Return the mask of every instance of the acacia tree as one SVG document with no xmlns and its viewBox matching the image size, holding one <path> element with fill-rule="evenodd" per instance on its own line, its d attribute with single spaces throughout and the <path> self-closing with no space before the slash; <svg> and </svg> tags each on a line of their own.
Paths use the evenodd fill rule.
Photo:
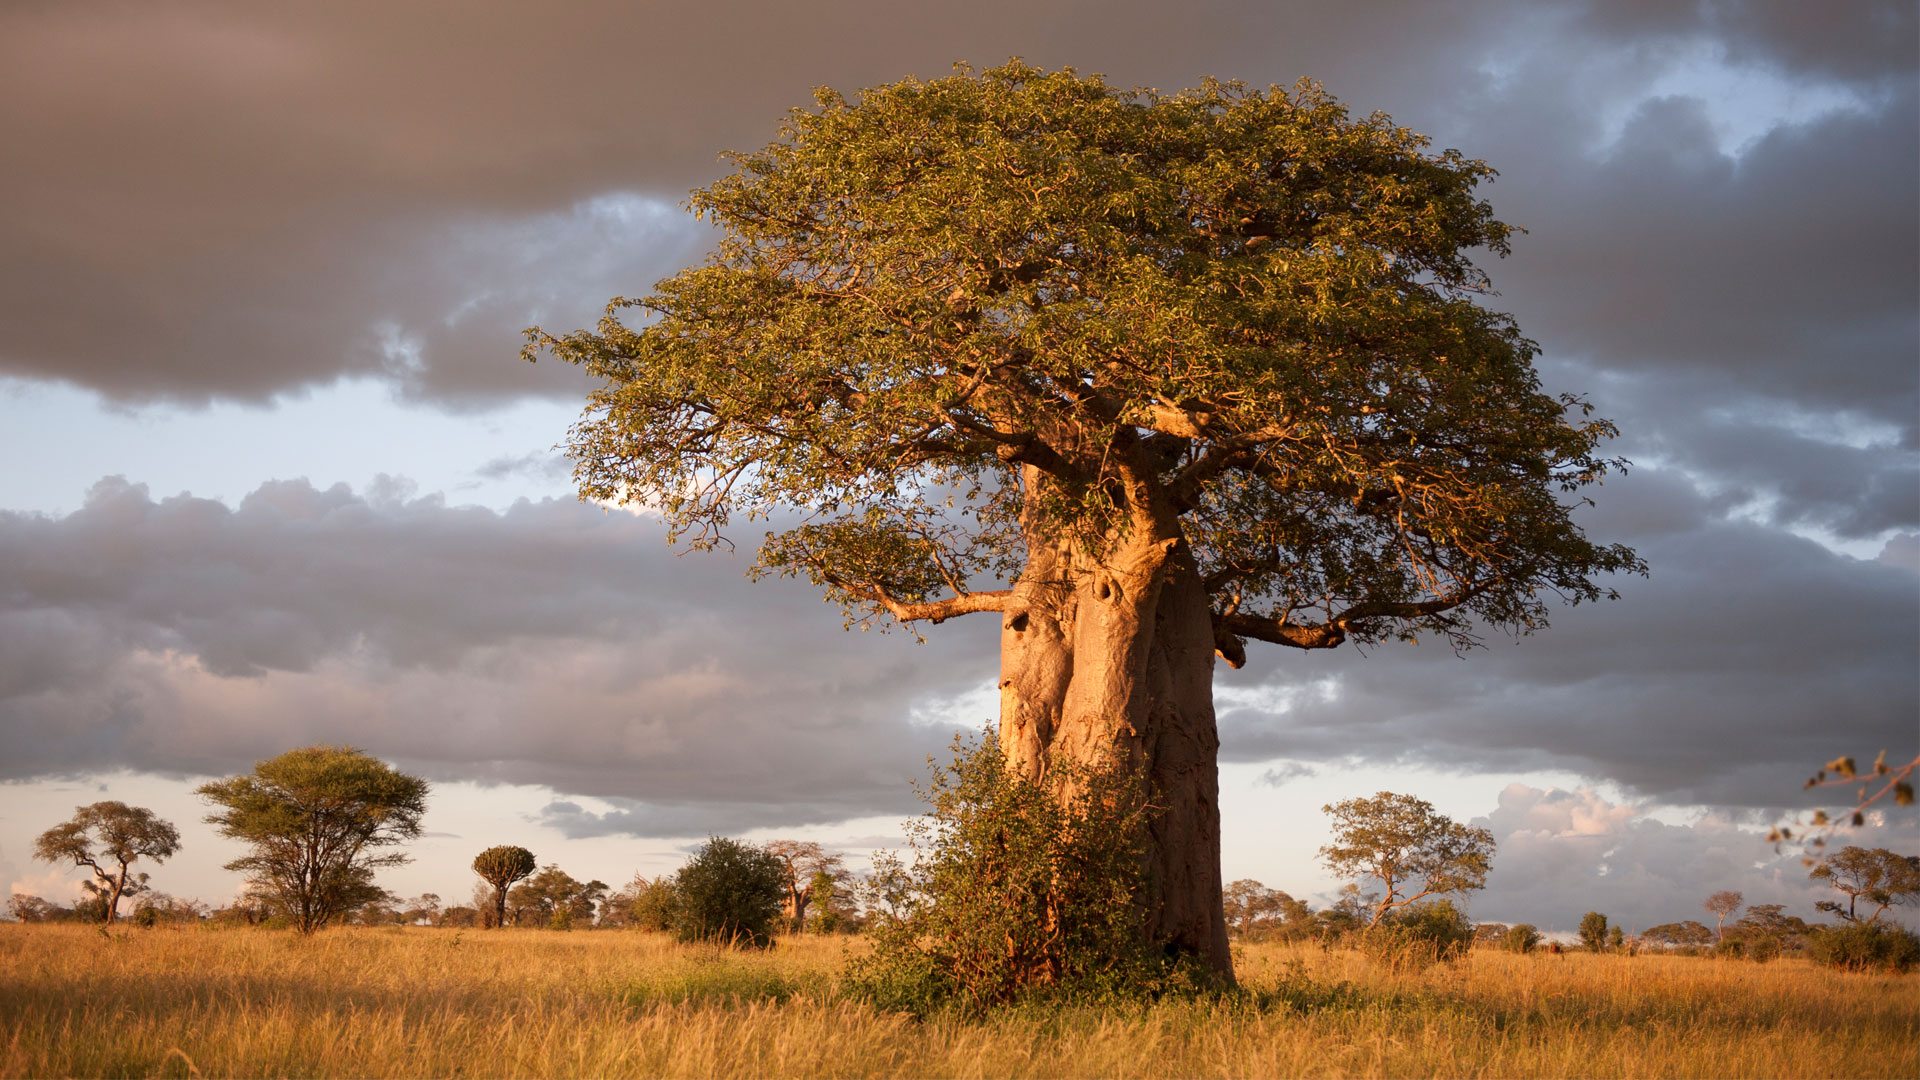
<svg viewBox="0 0 1920 1080">
<path fill-rule="evenodd" d="M 1619 464 L 1595 452 L 1614 429 L 1577 398 L 1544 394 L 1531 364 L 1536 348 L 1509 319 L 1474 302 L 1490 285 L 1470 253 L 1506 254 L 1510 232 L 1475 191 L 1494 171 L 1377 116 L 1356 120 L 1315 85 L 1261 91 L 1219 81 L 1173 96 L 1014 65 L 867 90 L 856 102 L 824 89 L 763 151 L 731 157 L 735 173 L 692 195 L 692 208 L 722 230 L 716 255 L 636 300 L 615 299 L 597 327 L 560 336 L 529 329 L 528 359 L 547 351 L 601 379 L 570 439 L 581 495 L 655 507 L 677 542 L 724 546 L 736 521 L 785 514 L 760 549 L 755 571 L 806 576 L 846 608 L 850 622 L 933 623 L 981 612 L 1001 620 L 1001 739 L 1009 766 L 1045 778 L 1058 760 L 1128 771 L 1143 782 L 1155 807 L 1143 904 L 1154 943 L 1231 970 L 1221 899 L 1213 663 L 1243 664 L 1249 640 L 1309 650 L 1430 635 L 1464 648 L 1487 626 L 1524 633 L 1545 623 L 1544 592 L 1577 602 L 1606 595 L 1597 575 L 1642 567 L 1630 549 L 1592 544 L 1569 517 L 1580 491 Z"/>
<path fill-rule="evenodd" d="M 1244 937 L 1259 931 L 1284 926 L 1290 928 L 1307 926 L 1313 916 L 1307 905 L 1281 890 L 1273 889 L 1254 879 L 1241 879 L 1230 884 L 1223 890 L 1223 908 L 1229 930 L 1234 934 Z"/>
<path fill-rule="evenodd" d="M 35 856 L 42 861 L 71 864 L 91 870 L 88 889 L 100 901 L 103 925 L 111 926 L 117 917 L 120 899 L 144 890 L 148 874 L 131 875 L 130 865 L 143 857 L 159 864 L 177 852 L 180 843 L 176 828 L 146 808 L 133 807 L 118 801 L 104 801 L 77 808 L 72 818 L 42 833 L 35 842 Z"/>
<path fill-rule="evenodd" d="M 1641 935 L 1642 940 L 1657 944 L 1671 946 L 1705 946 L 1715 941 L 1716 933 L 1696 920 L 1685 920 L 1680 922 L 1657 925 L 1646 930 Z"/>
<path fill-rule="evenodd" d="M 569 929 L 576 925 L 591 926 L 595 920 L 596 910 L 605 900 L 610 886 L 596 879 L 586 882 L 577 881 L 555 864 L 550 864 L 512 890 L 506 902 L 516 913 L 516 925 L 534 921 L 555 929 Z"/>
<path fill-rule="evenodd" d="M 537 866 L 535 856 L 526 848 L 509 845 L 489 847 L 477 855 L 472 864 L 473 871 L 494 889 L 491 901 L 493 913 L 492 926 L 496 928 L 505 926 L 508 890 L 514 883 L 533 873 Z"/>
<path fill-rule="evenodd" d="M 1435 811 L 1431 804 L 1416 797 L 1383 791 L 1370 798 L 1355 798 L 1322 807 L 1333 819 L 1334 843 L 1320 849 L 1321 860 L 1335 873 L 1347 877 L 1370 877 L 1380 882 L 1384 892 L 1372 898 L 1369 925 L 1378 924 L 1388 913 L 1425 898 L 1483 888 L 1495 848 L 1494 836 L 1484 828 L 1462 825 Z"/>
<path fill-rule="evenodd" d="M 1721 890 L 1710 895 L 1703 903 L 1703 909 L 1716 917 L 1715 936 L 1716 941 L 1723 936 L 1724 921 L 1729 916 L 1740 909 L 1744 902 L 1743 894 L 1733 890 Z"/>
<path fill-rule="evenodd" d="M 1836 915 L 1846 922 L 1876 923 L 1890 906 L 1920 903 L 1920 857 L 1900 855 L 1886 848 L 1865 849 L 1854 845 L 1849 845 L 1823 859 L 1810 874 L 1812 878 L 1825 880 L 1848 898 L 1844 908 L 1836 901 L 1825 900 L 1816 902 L 1816 909 Z M 1862 920 L 1857 909 L 1862 900 L 1874 905 L 1874 911 Z"/>
<path fill-rule="evenodd" d="M 418 837 L 429 784 L 352 747 L 314 746 L 291 751 L 257 763 L 251 773 L 201 785 L 195 792 L 224 809 L 205 818 L 227 836 L 247 844 L 251 853 L 224 866 L 246 874 L 253 892 L 285 912 L 300 932 L 306 935 L 388 894 L 373 882 L 373 870 L 411 861 L 402 853 L 373 854 L 375 850 Z"/>
</svg>

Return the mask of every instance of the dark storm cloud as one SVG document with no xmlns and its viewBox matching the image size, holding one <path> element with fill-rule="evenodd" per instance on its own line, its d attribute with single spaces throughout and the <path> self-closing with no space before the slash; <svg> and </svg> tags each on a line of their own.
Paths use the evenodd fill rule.
<svg viewBox="0 0 1920 1080">
<path fill-rule="evenodd" d="M 1677 98 L 1653 101 L 1631 116 L 1614 145 L 1584 154 L 1571 116 L 1585 108 L 1579 100 L 1559 101 L 1570 122 L 1524 133 L 1536 157 L 1525 157 L 1512 131 L 1489 127 L 1475 149 L 1500 162 L 1517 160 L 1496 190 L 1501 212 L 1531 229 L 1510 262 L 1493 268 L 1506 305 L 1554 356 L 1570 354 L 1601 368 L 1692 379 L 1698 401 L 1715 406 L 1785 401 L 1807 410 L 1843 410 L 1899 427 L 1910 449 L 1920 404 L 1913 372 L 1920 325 L 1914 298 L 1920 286 L 1915 237 L 1920 234 L 1915 149 L 1920 122 L 1911 85 L 1874 112 L 1843 111 L 1799 127 L 1776 128 L 1735 158 L 1724 155 L 1697 101 Z M 1560 87 L 1550 72 L 1530 72 L 1511 92 L 1548 117 Z M 1557 152 L 1540 153 L 1539 138 L 1561 140 Z"/>
<path fill-rule="evenodd" d="M 1742 395 L 1710 372 L 1627 374 L 1584 372 L 1592 397 L 1608 415 L 1621 418 L 1622 434 L 1609 448 L 1627 457 L 1687 472 L 1712 491 L 1715 511 L 1739 510 L 1750 517 L 1785 527 L 1808 526 L 1845 539 L 1872 540 L 1895 530 L 1920 528 L 1920 456 L 1901 445 L 1902 433 L 1893 423 L 1846 412 L 1825 412 L 1782 398 L 1764 402 Z M 1548 377 L 1564 382 L 1582 379 L 1584 374 L 1557 364 Z M 1631 492 L 1631 479 L 1620 488 Z"/>
<path fill-rule="evenodd" d="M 1492 272 L 1556 390 L 1586 391 L 1623 429 L 1615 450 L 1651 465 L 1603 491 L 1593 534 L 1638 545 L 1656 577 L 1622 584 L 1623 601 L 1561 613 L 1549 633 L 1460 660 L 1431 644 L 1377 654 L 1277 654 L 1221 681 L 1225 752 L 1238 760 L 1368 758 L 1479 768 L 1576 767 L 1662 798 L 1773 806 L 1820 760 L 1911 744 L 1917 710 L 1920 410 L 1916 36 L 1912 4 L 1263 4 L 1050 4 L 385 5 L 14 4 L 0 9 L 0 231 L 0 372 L 71 381 L 124 401 L 254 399 L 352 374 L 391 380 L 418 401 L 466 408 L 528 395 L 579 396 L 577 372 L 515 360 L 522 325 L 574 326 L 698 256 L 712 237 L 674 208 L 689 187 L 717 175 L 716 151 L 758 146 L 817 83 L 848 89 L 1012 56 L 1172 89 L 1212 73 L 1264 84 L 1314 74 L 1359 112 L 1377 108 L 1501 168 L 1495 209 L 1530 231 Z M 539 783 L 612 800 L 608 812 L 555 804 L 544 819 L 570 834 L 660 830 L 660 822 L 819 820 L 909 806 L 900 783 L 946 732 L 903 717 L 991 680 L 991 628 L 943 627 L 927 649 L 841 636 L 835 614 L 793 584 L 743 585 L 728 559 L 671 556 L 648 520 L 548 502 L 497 513 L 296 482 L 265 484 L 236 509 L 109 483 L 67 518 L 0 515 L 0 770 L 13 777 L 108 767 L 220 773 L 303 741 L 353 741 L 452 776 Z M 1776 76 L 1833 107 L 1729 141 L 1726 117 L 1765 106 L 1717 99 L 1687 78 L 1715 65 Z M 1878 562 L 1852 561 L 1781 530 L 1792 525 L 1886 548 Z M 480 477 L 546 474 L 555 458 L 507 453 L 480 467 Z"/>
<path fill-rule="evenodd" d="M 1620 42 L 1643 45 L 1664 40 L 1708 38 L 1717 42 L 1733 61 L 1772 64 L 1794 74 L 1873 84 L 1910 76 L 1916 51 L 1916 18 L 1914 6 L 1894 0 L 1862 0 L 1842 10 L 1783 0 L 1747 3 L 1740 0 L 1595 0 L 1572 8 L 1579 30 Z"/>
<path fill-rule="evenodd" d="M 1619 581 L 1621 600 L 1560 611 L 1547 632 L 1517 641 L 1493 636 L 1486 647 L 1459 658 L 1437 642 L 1384 646 L 1370 654 L 1268 652 L 1245 672 L 1223 679 L 1223 754 L 1230 758 L 1395 761 L 1474 772 L 1558 768 L 1603 777 L 1669 803 L 1776 808 L 1800 802 L 1799 781 L 1833 756 L 1910 751 L 1920 707 L 1920 576 L 1886 561 L 1856 560 L 1772 528 L 1708 515 L 1706 503 L 1680 481 L 1648 471 L 1609 489 L 1590 525 L 1597 533 L 1632 540 L 1655 570 L 1652 579 Z"/>
<path fill-rule="evenodd" d="M 522 503 L 503 513 L 402 497 L 395 482 L 369 495 L 287 481 L 264 485 L 235 508 L 186 496 L 154 501 L 143 488 L 109 479 L 68 517 L 0 514 L 0 754 L 11 778 L 118 767 L 179 773 L 219 773 L 302 742 L 351 741 L 448 776 L 534 784 L 614 800 L 612 811 L 553 808 L 547 822 L 573 835 L 633 830 L 665 835 L 701 816 L 742 828 L 906 810 L 905 782 L 954 730 L 986 721 L 995 640 L 991 622 L 939 628 L 921 648 L 899 635 L 848 637 L 834 612 L 795 582 L 743 583 L 738 557 L 671 554 L 652 519 L 561 502 Z M 1638 543 L 1659 576 L 1620 583 L 1624 599 L 1561 612 L 1551 632 L 1458 658 L 1435 644 L 1325 653 L 1265 650 L 1247 671 L 1222 677 L 1223 751 L 1230 760 L 1288 759 L 1271 780 L 1305 776 L 1315 761 L 1405 761 L 1472 771 L 1553 768 L 1596 774 L 1668 802 L 1784 806 L 1808 770 L 1835 755 L 1906 746 L 1920 698 L 1919 576 L 1890 558 L 1863 562 L 1759 525 L 1724 520 L 1688 485 L 1649 471 L 1604 503 L 1591 528 Z"/>
<path fill-rule="evenodd" d="M 957 58 L 991 65 L 1013 55 L 1175 89 L 1212 72 L 1267 83 L 1311 73 L 1337 84 L 1360 109 L 1433 99 L 1460 77 L 1501 17 L 1497 9 L 1343 5 L 994 2 L 955 7 L 858 2 L 667 5 L 519 5 L 334 3 L 303 5 L 15 4 L 0 10 L 0 137 L 15 151 L 0 178 L 0 368 L 22 375 L 65 379 L 127 400 L 253 398 L 347 374 L 392 376 L 417 395 L 460 404 L 530 393 L 578 394 L 568 372 L 516 365 L 517 331 L 532 320 L 565 327 L 589 321 L 607 296 L 636 293 L 699 254 L 707 235 L 682 217 L 608 221 L 603 199 L 620 192 L 669 208 L 718 170 L 717 153 L 765 143 L 785 109 L 807 103 L 816 84 L 855 89 L 912 75 L 941 76 Z"/>
<path fill-rule="evenodd" d="M 1920 450 L 1917 295 L 1916 18 L 1911 4 L 1598 3 L 1433 5 L 1086 3 L 900 7 L 880 4 L 545 5 L 13 5 L 0 12 L 0 136 L 22 151 L 0 175 L 0 371 L 72 381 L 126 400 L 256 398 L 350 374 L 391 379 L 412 397 L 465 408 L 525 395 L 579 396 L 578 372 L 515 360 L 520 327 L 585 325 L 612 294 L 634 294 L 701 254 L 711 235 L 676 208 L 688 188 L 718 174 L 718 151 L 756 146 L 819 83 L 849 89 L 1019 54 L 1044 65 L 1105 71 L 1116 83 L 1181 87 L 1210 72 L 1267 84 L 1315 74 L 1359 111 L 1377 108 L 1500 166 L 1499 212 L 1532 230 L 1495 274 L 1506 306 L 1569 372 L 1564 388 L 1593 391 L 1598 371 L 1636 374 L 1682 415 L 1792 406 L 1832 425 L 1857 420 L 1895 429 L 1905 451 Z M 1693 445 L 1694 424 L 1614 410 L 1630 440 L 1658 440 L 1663 455 L 1780 501 L 1780 517 L 1856 537 L 1915 524 L 1911 453 L 1809 493 L 1810 455 L 1788 461 L 1740 454 L 1726 422 Z M 1751 145 L 1727 146 L 1713 114 L 1767 109 L 1766 102 L 1706 102 L 1714 70 L 1770 74 L 1835 108 L 1765 129 Z"/>
<path fill-rule="evenodd" d="M 522 503 L 503 513 L 281 482 L 265 485 L 234 508 L 185 496 L 154 501 L 143 488 L 108 479 L 66 518 L 0 513 L 0 757 L 5 779 L 118 768 L 191 774 L 225 773 L 292 746 L 322 741 L 352 743 L 445 777 L 550 785 L 576 794 L 644 800 L 678 822 L 745 805 L 760 824 L 788 824 L 911 807 L 906 781 L 952 733 L 944 724 L 907 722 L 917 705 L 991 680 L 992 625 L 916 648 L 903 636 L 852 638 L 809 590 L 784 582 L 745 583 L 739 557 L 673 555 L 653 520 L 566 502 Z"/>
</svg>

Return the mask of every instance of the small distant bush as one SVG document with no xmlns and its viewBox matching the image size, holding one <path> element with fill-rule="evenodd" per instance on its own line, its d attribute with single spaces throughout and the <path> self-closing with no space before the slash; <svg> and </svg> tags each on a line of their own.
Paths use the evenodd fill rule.
<svg viewBox="0 0 1920 1080">
<path fill-rule="evenodd" d="M 1742 959 L 1762 964 L 1777 958 L 1783 953 L 1783 944 L 1779 938 L 1767 935 L 1752 935 L 1734 936 L 1730 934 L 1714 945 L 1713 956 L 1725 959 Z"/>
<path fill-rule="evenodd" d="M 1589 951 L 1598 953 L 1606 950 L 1609 930 L 1607 917 L 1603 913 L 1595 912 L 1587 912 L 1582 918 L 1578 928 L 1578 933 L 1582 946 Z"/>
<path fill-rule="evenodd" d="M 456 905 L 444 909 L 435 921 L 435 925 L 447 928 L 478 928 L 486 925 L 483 913 L 475 907 L 464 905 Z"/>
<path fill-rule="evenodd" d="M 1853 971 L 1879 970 L 1904 972 L 1920 964 L 1920 936 L 1901 927 L 1887 924 L 1854 922 L 1823 929 L 1808 938 L 1809 953 L 1816 962 Z"/>
<path fill-rule="evenodd" d="M 656 931 L 672 931 L 676 922 L 677 896 L 674 880 L 670 877 L 661 877 L 635 891 L 628 910 L 629 925 L 637 929 Z"/>
<path fill-rule="evenodd" d="M 1535 926 L 1528 924 L 1517 924 L 1508 928 L 1500 943 L 1502 948 L 1509 952 L 1524 954 L 1533 952 L 1542 941 L 1542 936 Z"/>
<path fill-rule="evenodd" d="M 702 846 L 674 878 L 672 927 L 679 940 L 712 942 L 762 948 L 771 944 L 774 929 L 780 917 L 780 901 L 785 889 L 785 870 L 779 859 L 752 844 L 715 836 Z"/>
<path fill-rule="evenodd" d="M 878 1005 L 923 1015 L 946 1007 L 967 1011 L 1037 1000 L 1101 1000 L 1156 995 L 1205 981 L 1144 947 L 1142 891 L 1146 806 L 1121 777 L 1057 765 L 1051 782 L 1035 782 L 1007 769 L 997 742 L 990 734 L 976 742 L 956 738 L 952 764 L 935 770 L 921 796 L 931 805 L 928 816 L 906 823 L 913 860 L 885 860 L 886 900 L 868 924 L 873 950 L 850 967 L 850 989 Z M 1063 799 L 1054 784 L 1064 779 L 1079 794 Z"/>
<path fill-rule="evenodd" d="M 1680 955 L 1696 955 L 1705 947 L 1712 945 L 1715 940 L 1714 930 L 1697 921 L 1687 920 L 1681 922 L 1661 924 L 1648 928 L 1641 936 L 1642 941 L 1650 945 L 1669 948 L 1680 947 L 1689 947 L 1693 950 Z"/>
</svg>

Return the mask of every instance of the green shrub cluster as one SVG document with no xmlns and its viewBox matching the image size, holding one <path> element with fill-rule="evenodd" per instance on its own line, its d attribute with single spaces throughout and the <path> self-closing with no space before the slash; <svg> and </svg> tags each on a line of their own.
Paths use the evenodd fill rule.
<svg viewBox="0 0 1920 1080">
<path fill-rule="evenodd" d="M 1765 935 L 1736 936 L 1730 934 L 1716 943 L 1713 950 L 1714 955 L 1726 959 L 1742 959 L 1763 963 L 1776 959 L 1783 954 L 1784 944 L 1778 937 Z"/>
<path fill-rule="evenodd" d="M 1521 923 L 1511 926 L 1501 938 L 1500 945 L 1506 951 L 1523 954 L 1533 952 L 1542 941 L 1542 936 L 1534 925 Z"/>
<path fill-rule="evenodd" d="M 1044 783 L 1010 772 L 991 734 L 975 741 L 956 738 L 951 765 L 935 769 L 922 795 L 931 812 L 907 825 L 913 860 L 880 867 L 888 892 L 869 929 L 874 949 L 849 970 L 852 990 L 878 1004 L 922 1014 L 949 1006 L 968 1011 L 1032 1000 L 1106 999 L 1165 993 L 1172 988 L 1205 982 L 1143 945 L 1144 841 L 1148 809 L 1139 792 L 1113 774 L 1060 766 Z"/>
<path fill-rule="evenodd" d="M 1816 962 L 1855 971 L 1878 970 L 1904 972 L 1920 964 L 1920 935 L 1898 926 L 1873 922 L 1852 922 L 1826 928 L 1808 937 L 1809 953 Z"/>
<path fill-rule="evenodd" d="M 756 947 L 769 946 L 780 917 L 780 901 L 785 888 L 785 871 L 779 859 L 755 845 L 721 837 L 712 837 L 673 878 L 669 921 L 675 934 L 682 941 L 706 941 Z"/>
<path fill-rule="evenodd" d="M 637 929 L 656 931 L 673 931 L 677 901 L 674 878 L 662 877 L 650 882 L 639 883 L 633 890 L 627 903 L 626 916 L 630 925 Z"/>
<path fill-rule="evenodd" d="M 1583 916 L 1578 927 L 1578 933 L 1582 947 L 1591 952 L 1603 952 L 1607 950 L 1609 938 L 1609 925 L 1607 917 L 1603 913 L 1590 911 Z"/>
<path fill-rule="evenodd" d="M 1375 924 L 1353 934 L 1354 943 L 1368 957 L 1394 971 L 1416 971 L 1466 956 L 1474 937 L 1472 923 L 1448 900 L 1443 899 L 1413 905 L 1396 911 Z"/>
</svg>

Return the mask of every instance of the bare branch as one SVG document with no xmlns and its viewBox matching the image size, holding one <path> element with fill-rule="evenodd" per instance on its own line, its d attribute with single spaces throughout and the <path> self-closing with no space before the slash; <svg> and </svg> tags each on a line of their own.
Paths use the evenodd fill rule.
<svg viewBox="0 0 1920 1080">
<path fill-rule="evenodd" d="M 1239 645 L 1238 639 L 1250 638 L 1302 649 L 1334 648 L 1342 644 L 1358 623 L 1386 618 L 1410 620 L 1439 616 L 1465 603 L 1488 587 L 1483 583 L 1463 587 L 1451 594 L 1422 601 L 1397 602 L 1365 601 L 1353 604 L 1325 622 L 1303 623 L 1235 611 L 1214 613 L 1216 650 L 1235 667 L 1233 651 L 1220 645 L 1222 639 Z M 1244 646 L 1240 644 L 1238 656 L 1244 663 Z"/>
<path fill-rule="evenodd" d="M 879 606 L 903 623 L 926 621 L 936 625 L 954 617 L 984 611 L 1004 612 L 1024 609 L 1025 604 L 1012 589 L 963 593 L 943 599 L 930 601 L 900 601 L 877 585 L 844 581 L 830 574 L 823 574 L 822 578 L 826 583 Z"/>
</svg>

